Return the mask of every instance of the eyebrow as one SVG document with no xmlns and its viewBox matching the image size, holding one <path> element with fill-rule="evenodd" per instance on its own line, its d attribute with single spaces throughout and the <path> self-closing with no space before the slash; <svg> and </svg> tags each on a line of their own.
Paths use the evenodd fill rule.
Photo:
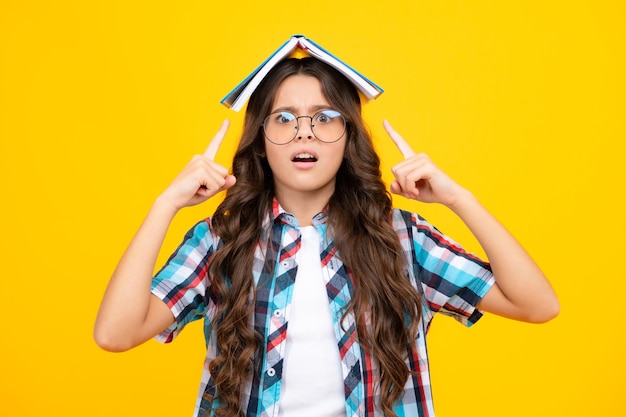
<svg viewBox="0 0 626 417">
<path fill-rule="evenodd" d="M 328 104 L 323 104 L 321 105 L 315 105 L 308 108 L 309 110 L 310 111 L 314 113 L 320 110 L 331 109 L 333 107 Z M 291 113 L 296 114 L 296 108 L 292 106 L 282 106 L 271 110 L 272 113 L 279 111 L 287 111 Z"/>
</svg>

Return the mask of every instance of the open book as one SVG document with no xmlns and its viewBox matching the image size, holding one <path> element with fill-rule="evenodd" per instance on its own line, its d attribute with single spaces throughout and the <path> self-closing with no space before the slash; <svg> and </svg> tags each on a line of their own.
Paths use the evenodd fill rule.
<svg viewBox="0 0 626 417">
<path fill-rule="evenodd" d="M 291 54 L 297 49 L 332 66 L 343 74 L 361 91 L 363 95 L 369 99 L 373 99 L 379 96 L 384 90 L 380 87 L 356 71 L 316 43 L 302 35 L 294 35 L 273 53 L 259 66 L 219 102 L 235 111 L 240 110 L 251 95 L 272 68 L 280 61 Z"/>
</svg>

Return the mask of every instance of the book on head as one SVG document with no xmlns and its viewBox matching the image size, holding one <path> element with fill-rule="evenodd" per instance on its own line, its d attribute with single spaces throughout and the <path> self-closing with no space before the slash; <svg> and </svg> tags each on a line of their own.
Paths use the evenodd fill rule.
<svg viewBox="0 0 626 417">
<path fill-rule="evenodd" d="M 294 52 L 301 51 L 305 54 L 320 60 L 332 66 L 346 76 L 367 99 L 373 99 L 379 96 L 384 90 L 379 86 L 358 72 L 316 43 L 302 35 L 294 35 L 273 53 L 219 102 L 232 110 L 239 111 L 247 100 L 272 68 L 283 59 L 289 56 Z"/>
</svg>

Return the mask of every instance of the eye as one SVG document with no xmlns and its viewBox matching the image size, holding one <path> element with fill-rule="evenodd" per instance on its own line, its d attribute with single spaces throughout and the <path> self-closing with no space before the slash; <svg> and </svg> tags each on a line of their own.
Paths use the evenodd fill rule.
<svg viewBox="0 0 626 417">
<path fill-rule="evenodd" d="M 315 121 L 320 123 L 323 124 L 327 124 L 333 122 L 333 120 L 339 117 L 341 117 L 341 113 L 337 111 L 333 110 L 323 110 L 316 114 L 315 119 Z"/>
<path fill-rule="evenodd" d="M 291 113 L 287 112 L 276 112 L 274 118 L 273 118 L 276 123 L 281 124 L 288 124 L 293 122 L 296 118 L 296 116 Z"/>
</svg>

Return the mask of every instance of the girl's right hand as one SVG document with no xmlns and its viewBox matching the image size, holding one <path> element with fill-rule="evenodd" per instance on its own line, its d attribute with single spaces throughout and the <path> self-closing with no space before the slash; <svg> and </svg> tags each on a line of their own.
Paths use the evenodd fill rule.
<svg viewBox="0 0 626 417">
<path fill-rule="evenodd" d="M 213 161 L 229 127 L 229 121 L 225 120 L 203 154 L 195 155 L 187 165 L 160 196 L 159 200 L 169 203 L 177 210 L 202 203 L 221 191 L 228 189 L 235 184 L 236 180 L 234 176 L 229 174 L 228 169 Z"/>
</svg>

